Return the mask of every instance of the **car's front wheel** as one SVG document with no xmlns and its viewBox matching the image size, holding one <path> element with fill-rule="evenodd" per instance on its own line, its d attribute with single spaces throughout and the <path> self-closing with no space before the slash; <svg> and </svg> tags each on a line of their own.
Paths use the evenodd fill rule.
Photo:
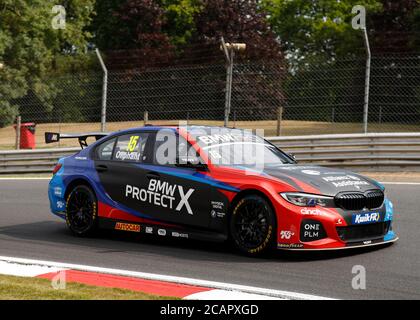
<svg viewBox="0 0 420 320">
<path fill-rule="evenodd" d="M 231 237 L 234 243 L 239 250 L 249 255 L 256 256 L 267 252 L 274 246 L 276 238 L 276 220 L 274 212 L 268 201 L 264 198 L 258 195 L 247 195 L 241 199 L 234 205 L 231 216 L 230 225 L 230 231 Z"/>
<path fill-rule="evenodd" d="M 81 185 L 74 188 L 70 193 L 67 199 L 66 221 L 69 228 L 75 235 L 82 236 L 90 235 L 96 230 L 97 202 L 95 194 L 88 186 Z"/>
</svg>

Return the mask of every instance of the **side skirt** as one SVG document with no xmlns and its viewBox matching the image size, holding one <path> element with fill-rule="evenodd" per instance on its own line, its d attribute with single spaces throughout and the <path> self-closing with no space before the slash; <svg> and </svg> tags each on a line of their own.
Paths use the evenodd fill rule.
<svg viewBox="0 0 420 320">
<path fill-rule="evenodd" d="M 99 217 L 98 221 L 98 225 L 100 229 L 116 230 L 141 234 L 147 234 L 170 238 L 177 238 L 197 240 L 201 241 L 222 242 L 227 240 L 228 238 L 226 234 L 201 230 L 183 227 L 182 229 L 178 228 L 155 225 L 142 223 L 132 222 Z"/>
</svg>

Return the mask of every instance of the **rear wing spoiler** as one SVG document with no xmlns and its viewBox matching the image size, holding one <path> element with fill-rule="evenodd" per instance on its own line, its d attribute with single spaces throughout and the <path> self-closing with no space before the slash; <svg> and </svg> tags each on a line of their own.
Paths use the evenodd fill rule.
<svg viewBox="0 0 420 320">
<path fill-rule="evenodd" d="M 63 139 L 78 139 L 80 145 L 82 149 L 88 146 L 87 142 L 87 138 L 92 137 L 93 137 L 97 140 L 98 140 L 108 135 L 110 133 L 96 132 L 91 133 L 73 134 L 67 134 L 51 132 L 45 132 L 45 143 L 50 144 L 48 143 L 53 143 L 58 142 Z"/>
</svg>

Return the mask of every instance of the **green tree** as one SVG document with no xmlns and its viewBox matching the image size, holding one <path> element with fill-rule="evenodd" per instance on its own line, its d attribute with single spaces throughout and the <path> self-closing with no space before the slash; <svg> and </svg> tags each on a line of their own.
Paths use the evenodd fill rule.
<svg viewBox="0 0 420 320">
<path fill-rule="evenodd" d="M 40 101 L 42 106 L 50 110 L 52 109 L 51 100 L 55 93 L 54 88 L 47 86 L 44 80 L 54 68 L 61 68 L 56 62 L 57 55 L 74 55 L 85 51 L 86 42 L 90 35 L 84 29 L 89 22 L 94 0 L 69 0 L 62 2 L 67 11 L 66 22 L 66 29 L 55 30 L 52 26 L 52 20 L 55 15 L 52 11 L 55 1 L 35 0 L 30 2 L 23 0 L 2 0 L 0 4 L 0 61 L 5 65 L 0 71 L 0 127 L 10 124 L 19 110 L 18 99 L 24 96 L 30 91 Z M 34 113 L 45 110 L 33 110 Z"/>
<path fill-rule="evenodd" d="M 164 31 L 170 38 L 172 44 L 178 47 L 188 44 L 192 36 L 196 29 L 194 18 L 203 8 L 201 0 L 161 0 L 164 11 L 165 18 Z"/>
<path fill-rule="evenodd" d="M 202 0 L 203 6 L 202 10 L 195 16 L 196 31 L 192 40 L 193 44 L 198 44 L 204 47 L 207 45 L 219 51 L 220 38 L 223 36 L 227 42 L 243 42 L 247 44 L 246 57 L 253 59 L 282 59 L 282 49 L 270 27 L 266 19 L 267 14 L 260 4 L 260 0 Z"/>
<path fill-rule="evenodd" d="M 168 36 L 163 30 L 165 19 L 164 10 L 158 1 L 150 0 L 127 0 L 118 2 L 111 0 L 96 3 L 97 13 L 93 26 L 95 36 L 94 41 L 96 45 L 107 53 L 107 64 L 110 69 L 135 69 L 158 62 L 162 62 L 169 61 L 174 53 L 174 48 Z"/>
<path fill-rule="evenodd" d="M 93 35 L 93 41 L 96 46 L 102 50 L 111 50 L 118 49 L 127 45 L 123 41 L 131 41 L 131 39 L 123 38 L 124 39 L 119 39 L 113 35 L 116 28 L 122 28 L 124 24 L 116 13 L 119 9 L 126 1 L 116 0 L 104 0 L 100 1 L 95 1 L 94 16 L 91 26 L 89 28 Z"/>
<path fill-rule="evenodd" d="M 194 17 L 202 8 L 202 0 L 126 0 L 102 0 L 96 1 L 95 8 L 96 13 L 92 24 L 91 29 L 94 34 L 94 42 L 101 50 L 132 49 L 140 33 L 147 34 L 157 34 L 161 33 L 165 34 L 173 45 L 177 46 L 181 46 L 188 43 L 195 29 Z M 116 37 L 115 31 L 118 31 L 122 36 Z M 137 41 L 135 48 L 138 49 L 141 44 Z"/>
<path fill-rule="evenodd" d="M 381 1 L 377 0 L 343 0 L 339 1 L 325 0 L 262 0 L 262 5 L 268 13 L 268 19 L 274 31 L 278 36 L 282 44 L 294 60 L 305 63 L 309 61 L 328 61 L 337 57 L 341 57 L 353 54 L 358 49 L 363 48 L 363 40 L 361 32 L 352 28 L 351 22 L 353 17 L 352 10 L 353 6 L 358 5 L 363 5 L 366 9 L 368 14 L 376 13 L 381 11 L 382 7 Z"/>
<path fill-rule="evenodd" d="M 405 0 L 393 1 L 381 0 L 383 8 L 380 12 L 374 12 L 368 15 L 368 26 L 370 33 L 370 40 L 373 53 L 394 52 L 400 53 L 403 52 L 411 52 L 415 51 L 417 53 L 420 46 L 420 0 Z"/>
<path fill-rule="evenodd" d="M 397 55 L 385 57 L 381 54 L 391 52 L 403 53 L 418 52 L 420 40 L 420 0 L 410 0 L 391 1 L 385 0 L 342 0 L 338 1 L 326 0 L 262 0 L 263 6 L 268 13 L 269 22 L 287 51 L 292 72 L 286 83 L 285 90 L 287 104 L 294 108 L 286 108 L 286 119 L 305 119 L 361 122 L 363 115 L 363 106 L 365 63 L 365 50 L 361 31 L 352 29 L 352 9 L 354 5 L 363 5 L 366 9 L 366 21 L 370 44 L 373 55 L 371 73 L 370 120 L 382 117 L 381 121 L 389 121 L 398 118 L 397 113 L 402 112 L 415 115 L 418 101 L 417 80 L 412 74 L 418 65 L 417 59 L 403 59 Z M 378 115 L 386 112 L 386 117 Z M 409 121 L 417 120 L 414 116 Z"/>
</svg>

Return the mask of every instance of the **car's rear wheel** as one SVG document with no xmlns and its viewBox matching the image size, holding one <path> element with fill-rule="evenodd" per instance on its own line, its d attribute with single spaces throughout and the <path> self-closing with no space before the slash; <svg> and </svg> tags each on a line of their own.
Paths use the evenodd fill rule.
<svg viewBox="0 0 420 320">
<path fill-rule="evenodd" d="M 247 195 L 238 201 L 233 208 L 230 221 L 230 231 L 231 237 L 236 247 L 241 251 L 249 255 L 256 256 L 265 253 L 274 247 L 276 236 L 276 220 L 274 212 L 268 201 L 264 198 L 258 195 Z"/>
<path fill-rule="evenodd" d="M 97 201 L 94 192 L 87 186 L 83 185 L 79 185 L 71 191 L 67 199 L 66 221 L 69 228 L 75 235 L 82 236 L 91 235 L 96 229 L 97 225 L 96 221 L 97 213 Z"/>
</svg>

